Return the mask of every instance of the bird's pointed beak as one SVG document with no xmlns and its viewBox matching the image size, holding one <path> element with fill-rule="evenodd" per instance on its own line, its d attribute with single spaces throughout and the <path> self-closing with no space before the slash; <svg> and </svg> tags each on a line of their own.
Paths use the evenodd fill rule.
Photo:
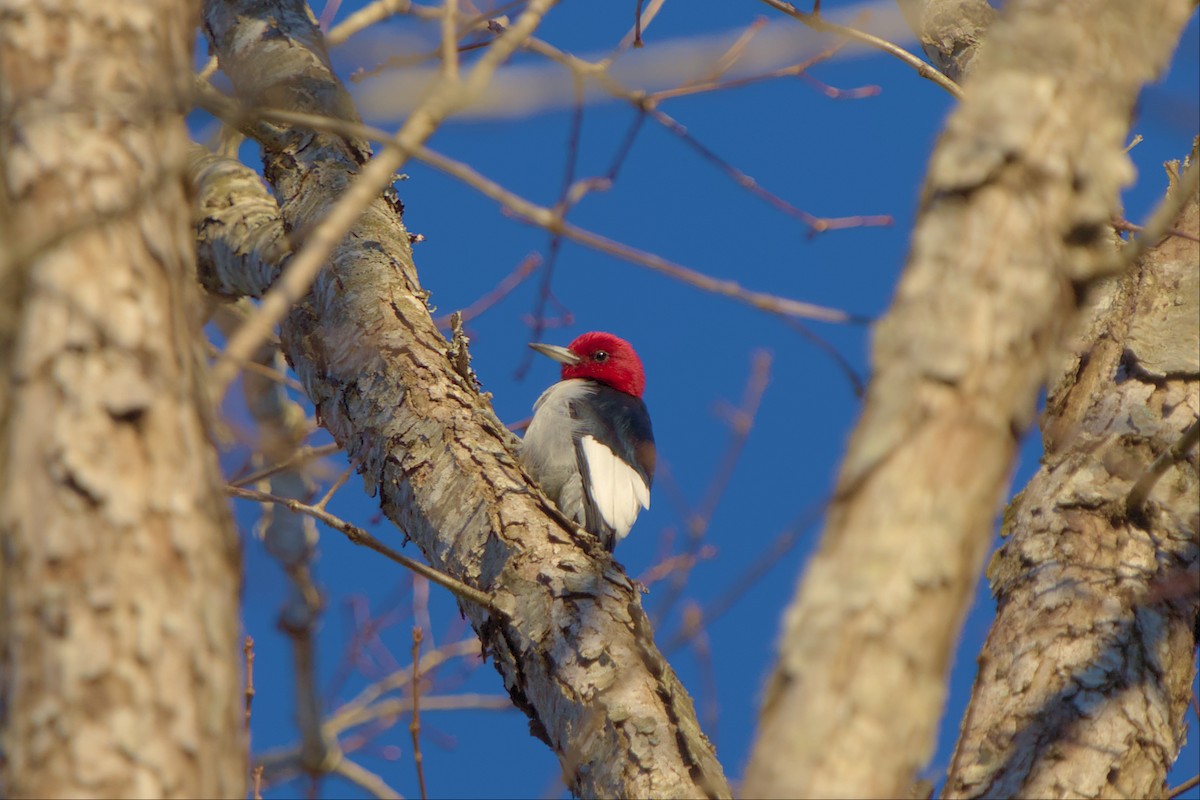
<svg viewBox="0 0 1200 800">
<path fill-rule="evenodd" d="M 530 343 L 528 347 L 558 362 L 569 365 L 574 365 L 580 363 L 580 357 L 566 347 L 554 345 L 538 343 Z"/>
</svg>

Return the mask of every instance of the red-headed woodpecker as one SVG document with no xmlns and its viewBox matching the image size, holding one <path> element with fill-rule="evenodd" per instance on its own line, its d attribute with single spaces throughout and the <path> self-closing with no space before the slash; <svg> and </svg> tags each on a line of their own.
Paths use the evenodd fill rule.
<svg viewBox="0 0 1200 800">
<path fill-rule="evenodd" d="M 531 343 L 531 348 L 561 363 L 561 380 L 546 390 L 538 399 L 521 448 L 521 459 L 528 472 L 567 517 L 572 519 L 597 536 L 609 552 L 628 533 L 642 508 L 649 508 L 656 453 L 649 414 L 641 398 L 646 383 L 642 363 L 630 343 L 609 333 L 589 332 L 578 337 L 567 347 Z"/>
</svg>

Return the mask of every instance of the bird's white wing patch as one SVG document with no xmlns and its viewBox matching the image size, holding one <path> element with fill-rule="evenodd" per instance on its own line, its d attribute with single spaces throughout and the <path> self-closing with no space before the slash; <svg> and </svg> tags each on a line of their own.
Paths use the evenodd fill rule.
<svg viewBox="0 0 1200 800">
<path fill-rule="evenodd" d="M 615 531 L 617 539 L 622 539 L 627 535 L 642 508 L 650 508 L 649 488 L 638 472 L 619 457 L 608 447 L 592 436 L 584 436 L 581 441 L 583 454 L 586 460 L 592 501 L 606 523 Z"/>
</svg>

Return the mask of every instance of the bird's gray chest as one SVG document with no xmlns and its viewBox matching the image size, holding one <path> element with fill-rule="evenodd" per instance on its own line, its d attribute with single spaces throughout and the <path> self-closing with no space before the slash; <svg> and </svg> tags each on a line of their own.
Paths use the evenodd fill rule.
<svg viewBox="0 0 1200 800">
<path fill-rule="evenodd" d="M 574 442 L 581 433 L 581 421 L 572 415 L 572 403 L 594 394 L 595 388 L 591 382 L 576 379 L 556 383 L 544 392 L 534 406 L 534 416 L 522 440 L 521 459 L 526 469 L 564 514 L 583 524 L 583 508 L 582 487 Z"/>
</svg>

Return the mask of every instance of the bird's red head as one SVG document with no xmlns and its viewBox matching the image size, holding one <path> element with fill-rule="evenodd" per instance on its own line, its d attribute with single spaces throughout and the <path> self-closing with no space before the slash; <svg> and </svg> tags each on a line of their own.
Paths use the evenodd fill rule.
<svg viewBox="0 0 1200 800">
<path fill-rule="evenodd" d="M 531 345 L 536 349 L 562 363 L 561 376 L 563 380 L 578 378 L 591 379 L 641 399 L 645 386 L 645 377 L 642 362 L 630 344 L 617 336 L 603 332 L 589 332 L 579 336 L 566 348 L 542 345 Z"/>
</svg>

